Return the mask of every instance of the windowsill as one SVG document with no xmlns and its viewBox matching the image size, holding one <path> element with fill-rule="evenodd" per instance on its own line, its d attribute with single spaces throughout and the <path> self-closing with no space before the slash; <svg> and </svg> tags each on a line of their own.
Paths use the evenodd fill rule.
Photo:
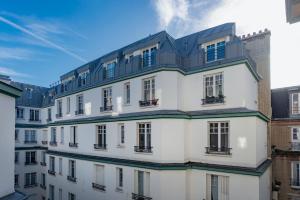
<svg viewBox="0 0 300 200">
<path fill-rule="evenodd" d="M 100 111 L 101 114 L 106 113 L 112 113 L 114 111 L 112 110 L 106 110 L 104 111 Z"/>
<path fill-rule="evenodd" d="M 158 105 L 151 105 L 147 106 L 138 106 L 142 109 L 153 108 L 160 106 Z"/>
<path fill-rule="evenodd" d="M 84 113 L 80 114 L 75 114 L 75 117 L 80 116 L 84 116 L 86 114 Z"/>
<path fill-rule="evenodd" d="M 107 148 L 94 148 L 95 151 L 106 151 L 107 153 Z"/>
<path fill-rule="evenodd" d="M 292 190 L 293 189 L 295 189 L 299 190 L 300 188 L 300 186 L 295 186 L 291 185 Z"/>
<path fill-rule="evenodd" d="M 153 151 L 149 152 L 140 152 L 134 151 L 135 154 L 140 154 L 149 155 L 153 155 Z"/>
<path fill-rule="evenodd" d="M 205 153 L 205 156 L 211 156 L 226 157 L 232 157 L 232 154 L 228 154 L 221 152 L 211 152 L 209 153 Z"/>
<path fill-rule="evenodd" d="M 217 103 L 203 104 L 200 106 L 204 107 L 217 106 L 225 105 L 225 101 L 224 103 Z"/>
<path fill-rule="evenodd" d="M 126 107 L 131 106 L 130 102 L 129 104 L 124 104 L 122 105 Z"/>
</svg>

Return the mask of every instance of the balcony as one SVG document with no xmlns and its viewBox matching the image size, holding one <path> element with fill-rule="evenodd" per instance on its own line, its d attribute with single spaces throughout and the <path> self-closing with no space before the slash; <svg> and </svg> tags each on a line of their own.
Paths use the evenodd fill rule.
<svg viewBox="0 0 300 200">
<path fill-rule="evenodd" d="M 30 184 L 26 184 L 25 183 L 24 188 L 28 188 L 37 187 L 39 185 L 37 183 L 34 183 Z"/>
<path fill-rule="evenodd" d="M 48 143 L 48 141 L 42 141 L 43 146 L 44 145 L 47 145 Z"/>
<path fill-rule="evenodd" d="M 32 161 L 30 162 L 26 162 L 23 164 L 28 165 L 36 165 L 38 163 L 36 161 Z"/>
<path fill-rule="evenodd" d="M 52 146 L 57 146 L 57 142 L 55 141 L 50 141 L 49 145 Z"/>
<path fill-rule="evenodd" d="M 300 142 L 291 142 L 291 151 L 300 151 Z"/>
<path fill-rule="evenodd" d="M 62 116 L 62 113 L 57 113 L 56 116 L 56 118 L 62 118 L 63 114 Z"/>
<path fill-rule="evenodd" d="M 206 149 L 206 154 L 216 154 L 227 155 L 231 155 L 231 148 L 225 147 L 217 148 L 219 147 L 205 147 Z"/>
<path fill-rule="evenodd" d="M 92 187 L 95 189 L 102 191 L 105 191 L 105 187 L 106 186 L 102 185 L 96 183 L 92 183 Z"/>
<path fill-rule="evenodd" d="M 153 198 L 149 197 L 139 194 L 132 193 L 132 199 L 137 200 L 150 200 Z"/>
<path fill-rule="evenodd" d="M 225 97 L 222 95 L 217 96 L 219 97 L 213 97 L 215 96 L 209 97 L 204 98 L 206 99 L 202 99 L 202 105 L 211 104 L 215 104 L 222 103 L 226 102 L 224 101 Z"/>
<path fill-rule="evenodd" d="M 152 148 L 154 147 L 150 146 L 134 146 L 134 151 L 137 152 L 148 153 L 152 153 Z"/>
<path fill-rule="evenodd" d="M 106 150 L 107 149 L 107 145 L 105 144 L 94 144 L 94 149 L 99 149 Z"/>
<path fill-rule="evenodd" d="M 70 142 L 69 145 L 69 147 L 77 148 L 78 147 L 78 143 L 76 143 Z"/>
<path fill-rule="evenodd" d="M 56 172 L 52 170 L 49 169 L 48 172 L 48 174 L 55 176 L 56 174 Z"/>
<path fill-rule="evenodd" d="M 140 107 L 155 106 L 159 105 L 158 104 L 158 99 L 153 99 L 151 100 L 145 100 L 139 101 L 139 103 Z"/>
<path fill-rule="evenodd" d="M 100 112 L 109 112 L 113 110 L 113 106 L 112 105 L 110 106 L 106 106 L 100 107 Z"/>
<path fill-rule="evenodd" d="M 25 139 L 24 144 L 37 144 L 37 141 L 35 140 L 26 140 Z"/>
<path fill-rule="evenodd" d="M 46 166 L 47 165 L 45 161 L 41 161 L 43 162 L 40 162 L 41 167 L 42 166 Z"/>
<path fill-rule="evenodd" d="M 75 115 L 83 115 L 84 114 L 84 110 L 82 109 L 78 109 L 80 110 L 75 111 Z"/>
<path fill-rule="evenodd" d="M 72 176 L 67 176 L 67 180 L 71 181 L 72 182 L 77 182 L 77 178 Z"/>
<path fill-rule="evenodd" d="M 290 183 L 291 187 L 299 188 L 300 190 L 300 180 L 296 178 L 292 178 Z"/>
<path fill-rule="evenodd" d="M 45 190 L 46 190 L 46 185 L 42 184 L 40 184 L 40 187 Z"/>
</svg>

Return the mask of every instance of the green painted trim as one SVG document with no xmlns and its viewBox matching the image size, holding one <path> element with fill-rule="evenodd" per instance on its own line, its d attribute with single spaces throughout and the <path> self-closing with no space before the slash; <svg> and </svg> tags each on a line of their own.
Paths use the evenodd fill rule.
<svg viewBox="0 0 300 200">
<path fill-rule="evenodd" d="M 0 93 L 16 98 L 21 96 L 22 92 L 22 90 L 20 89 L 5 83 L 1 81 L 0 82 Z"/>
<path fill-rule="evenodd" d="M 96 85 L 83 88 L 73 92 L 62 95 L 55 97 L 55 99 L 58 99 L 67 96 L 83 92 L 92 89 L 99 87 L 101 87 L 115 83 L 138 77 L 163 71 L 173 71 L 178 72 L 185 76 L 197 73 L 202 72 L 213 70 L 221 68 L 230 67 L 234 65 L 242 64 L 244 63 L 256 80 L 259 81 L 260 79 L 258 74 L 256 73 L 247 59 L 242 59 L 240 60 L 231 62 L 217 65 L 209 66 L 211 67 L 202 68 L 186 72 L 182 70 L 177 67 L 159 67 L 158 69 L 154 69 L 150 71 L 148 71 L 133 75 L 131 75 L 113 80 L 106 83 Z"/>
<path fill-rule="evenodd" d="M 159 119 L 185 119 L 189 120 L 196 119 L 201 119 L 222 118 L 226 118 L 247 117 L 257 117 L 266 122 L 269 122 L 270 119 L 259 111 L 255 111 L 251 112 L 229 113 L 216 114 L 200 115 L 177 114 L 160 114 L 152 115 L 140 116 L 142 115 L 123 117 L 113 117 L 104 119 L 99 117 L 99 119 L 92 119 L 90 120 L 85 118 L 81 119 L 78 119 L 70 121 L 59 121 L 48 124 L 48 126 L 72 125 L 77 124 L 101 123 L 107 122 L 126 121 L 140 120 Z"/>
<path fill-rule="evenodd" d="M 211 171 L 229 173 L 245 175 L 256 176 L 261 176 L 267 170 L 271 163 L 271 160 L 267 160 L 258 167 L 256 168 L 250 168 L 234 166 L 219 165 L 203 163 L 196 162 L 176 163 L 162 163 L 150 162 L 134 160 L 115 158 L 88 155 L 73 153 L 48 150 L 46 153 L 50 155 L 67 157 L 80 160 L 102 163 L 119 165 L 133 167 L 149 169 L 156 170 L 183 170 L 194 169 Z"/>
<path fill-rule="evenodd" d="M 48 150 L 48 148 L 47 147 L 39 146 L 31 146 L 29 147 L 15 147 L 15 149 L 16 151 L 21 150 Z"/>
<path fill-rule="evenodd" d="M 15 123 L 15 128 L 38 128 L 36 129 L 43 128 L 47 128 L 48 126 L 49 125 L 39 124 L 23 124 L 17 123 L 16 125 Z"/>
</svg>

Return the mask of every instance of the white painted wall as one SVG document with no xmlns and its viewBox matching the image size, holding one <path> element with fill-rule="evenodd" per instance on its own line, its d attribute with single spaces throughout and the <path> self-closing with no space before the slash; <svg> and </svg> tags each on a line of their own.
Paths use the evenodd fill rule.
<svg viewBox="0 0 300 200">
<path fill-rule="evenodd" d="M 0 166 L 0 198 L 14 192 L 14 137 L 15 115 L 15 98 L 0 93 L 0 111 L 1 109 L 0 118 L 0 161 L 1 159 Z"/>
</svg>

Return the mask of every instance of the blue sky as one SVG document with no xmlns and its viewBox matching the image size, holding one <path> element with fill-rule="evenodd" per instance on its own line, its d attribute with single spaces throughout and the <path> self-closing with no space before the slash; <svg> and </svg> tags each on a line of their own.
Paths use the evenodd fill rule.
<svg viewBox="0 0 300 200">
<path fill-rule="evenodd" d="M 45 86 L 59 80 L 59 76 L 83 64 L 111 51 L 122 47 L 144 37 L 162 30 L 166 30 L 175 38 L 226 22 L 237 22 L 237 34 L 251 33 L 265 28 L 272 29 L 272 52 L 271 56 L 272 68 L 272 87 L 279 87 L 291 85 L 300 85 L 299 73 L 299 65 L 296 47 L 300 45 L 299 33 L 300 29 L 300 24 L 290 25 L 285 22 L 284 1 L 280 0 L 156 0 L 124 0 L 120 1 L 108 0 L 42 0 L 14 0 L 1 0 L 0 17 L 0 73 L 9 75 L 15 80 Z M 289 54 L 285 55 L 282 49 L 290 49 Z M 266 16 L 266 10 L 272 9 Z M 290 59 L 283 59 L 289 55 Z"/>
</svg>

